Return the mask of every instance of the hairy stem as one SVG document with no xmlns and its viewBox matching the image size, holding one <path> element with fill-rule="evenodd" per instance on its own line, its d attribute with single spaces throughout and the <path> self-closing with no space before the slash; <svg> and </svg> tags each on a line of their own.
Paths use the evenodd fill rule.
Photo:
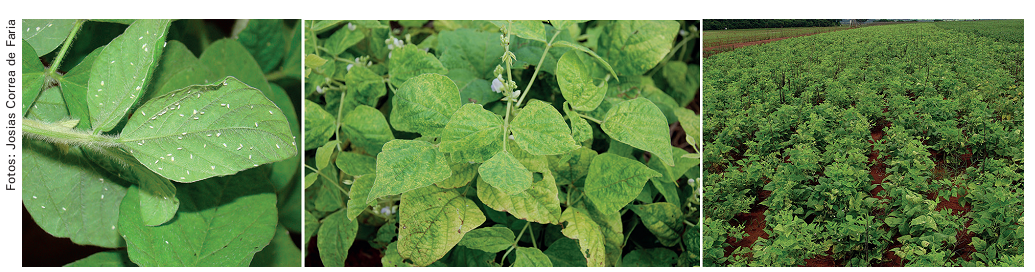
<svg viewBox="0 0 1035 272">
<path fill-rule="evenodd" d="M 22 125 L 24 134 L 28 137 L 54 143 L 86 147 L 120 147 L 122 146 L 117 137 L 102 135 L 95 135 L 85 131 L 73 129 L 78 122 L 63 121 L 63 122 L 49 123 L 27 118 L 23 118 Z"/>
<path fill-rule="evenodd" d="M 46 74 L 49 77 L 54 77 L 54 76 L 62 61 L 67 51 L 74 39 L 77 33 L 81 27 L 86 21 L 81 19 L 76 21 L 69 35 L 65 40 L 61 48 L 52 65 L 47 69 Z"/>
</svg>

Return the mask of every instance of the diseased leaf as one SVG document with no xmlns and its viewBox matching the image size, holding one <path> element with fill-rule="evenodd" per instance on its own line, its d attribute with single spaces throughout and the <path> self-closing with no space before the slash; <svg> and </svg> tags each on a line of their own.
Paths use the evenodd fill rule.
<svg viewBox="0 0 1035 272">
<path fill-rule="evenodd" d="M 651 159 L 647 164 L 648 167 L 662 175 L 650 178 L 651 184 L 664 196 L 666 201 L 675 204 L 677 207 L 682 205 L 678 193 L 678 189 L 676 186 L 676 180 L 680 177 L 672 174 L 672 167 L 665 165 L 659 160 L 655 160 Z"/>
<path fill-rule="evenodd" d="M 280 64 L 286 51 L 287 43 L 282 37 L 286 35 L 283 20 L 279 19 L 249 19 L 242 31 L 236 34 L 236 38 L 247 50 L 255 59 L 264 73 L 269 73 Z"/>
<path fill-rule="evenodd" d="M 532 185 L 532 173 L 528 170 L 512 156 L 506 150 L 498 153 L 479 167 L 478 171 L 480 176 L 490 185 L 498 189 L 503 193 L 509 195 L 513 195 L 527 190 Z"/>
<path fill-rule="evenodd" d="M 336 120 L 333 116 L 316 103 L 306 99 L 304 108 L 305 110 L 305 121 L 304 121 L 306 150 L 317 148 L 327 141 L 334 134 Z"/>
<path fill-rule="evenodd" d="M 554 241 L 544 253 L 548 256 L 553 266 L 560 267 L 586 267 L 587 261 L 580 251 L 578 240 L 565 238 L 561 238 Z"/>
<path fill-rule="evenodd" d="M 165 45 L 166 33 L 172 20 L 136 20 L 128 27 L 123 34 L 111 41 L 100 54 L 90 72 L 90 78 L 87 96 L 92 124 L 96 132 L 106 132 L 115 127 L 143 94 Z"/>
<path fill-rule="evenodd" d="M 637 161 L 609 153 L 604 153 L 595 157 L 591 163 L 586 181 L 585 190 L 586 196 L 590 198 L 595 206 L 603 213 L 609 213 L 616 212 L 634 199 L 639 194 L 648 178 L 660 176 L 660 174 Z"/>
<path fill-rule="evenodd" d="M 27 41 L 22 40 L 22 57 L 21 61 L 22 65 L 22 102 L 22 114 L 25 115 L 33 104 L 39 94 L 42 90 L 45 79 L 44 71 L 45 69 L 43 65 L 39 60 L 32 46 Z"/>
<path fill-rule="evenodd" d="M 673 111 L 683 129 L 686 133 L 686 141 L 692 145 L 699 148 L 701 146 L 698 140 L 698 136 L 701 130 L 700 125 L 701 117 L 689 109 L 681 108 L 675 108 Z"/>
<path fill-rule="evenodd" d="M 293 242 L 287 229 L 282 226 L 278 226 L 275 234 L 270 244 L 256 254 L 249 266 L 254 267 L 297 267 L 301 266 L 301 251 Z"/>
<path fill-rule="evenodd" d="M 474 77 L 482 79 L 492 79 L 493 75 L 493 70 L 500 62 L 500 57 L 505 51 L 499 40 L 499 33 L 483 32 L 466 28 L 453 31 L 446 31 L 439 33 L 437 53 L 443 65 L 452 73 L 456 70 L 465 70 L 473 73 Z M 491 101 L 479 101 L 479 103 L 486 103 Z"/>
<path fill-rule="evenodd" d="M 566 41 L 561 40 L 555 42 L 554 45 L 560 47 L 566 47 L 576 49 L 585 53 L 593 57 L 599 62 L 598 64 L 603 66 L 616 80 L 618 80 L 618 76 L 616 72 L 612 68 L 610 64 L 590 49 L 584 46 Z"/>
<path fill-rule="evenodd" d="M 309 243 L 311 236 L 316 233 L 320 226 L 321 225 L 318 219 L 311 213 L 307 210 L 304 211 L 305 223 L 305 232 L 303 237 L 303 247 L 306 247 Z"/>
<path fill-rule="evenodd" d="M 542 21 L 534 20 L 512 20 L 508 21 L 489 21 L 498 27 L 505 28 L 509 28 L 509 31 L 513 34 L 526 39 L 530 39 L 546 43 L 547 39 L 545 28 Z"/>
<path fill-rule="evenodd" d="M 549 257 L 537 248 L 521 247 L 516 247 L 516 259 L 513 265 L 515 267 L 552 267 L 553 265 Z"/>
<path fill-rule="evenodd" d="M 534 181 L 529 189 L 513 195 L 507 194 L 486 183 L 482 177 L 478 177 L 477 192 L 479 199 L 489 207 L 498 211 L 505 211 L 519 219 L 545 224 L 553 224 L 558 223 L 561 215 L 561 210 L 559 205 L 558 190 L 553 176 L 548 173 L 544 173 L 542 179 Z"/>
<path fill-rule="evenodd" d="M 329 215 L 321 221 L 320 228 L 317 237 L 317 246 L 319 250 L 320 259 L 325 267 L 339 267 L 344 265 L 347 258 L 349 249 L 352 245 L 354 241 L 359 228 L 358 221 L 347 219 L 346 210 L 340 210 Z"/>
<path fill-rule="evenodd" d="M 565 99 L 573 109 L 581 111 L 592 111 L 601 103 L 607 91 L 607 82 L 593 76 L 600 73 L 593 70 L 600 70 L 593 61 L 583 53 L 575 50 L 571 50 L 564 54 L 557 63 L 557 76 L 558 84 Z"/>
<path fill-rule="evenodd" d="M 152 99 L 139 108 L 123 129 L 120 139 L 140 162 L 159 175 L 178 182 L 192 182 L 210 177 L 228 175 L 262 164 L 283 160 L 296 154 L 295 143 L 285 116 L 278 108 L 257 90 L 246 85 L 232 77 L 228 77 L 221 82 L 210 85 L 199 85 L 186 88 Z"/>
<path fill-rule="evenodd" d="M 579 147 L 572 137 L 570 128 L 565 123 L 563 118 L 557 110 L 550 104 L 539 100 L 531 100 L 521 110 L 510 124 L 514 135 L 514 139 L 521 148 L 535 155 L 555 155 L 565 153 Z"/>
<path fill-rule="evenodd" d="M 479 165 L 466 162 L 458 162 L 454 163 L 450 163 L 450 168 L 453 174 L 448 178 L 435 184 L 441 188 L 448 189 L 457 188 L 465 186 L 471 182 L 478 173 L 477 171 Z"/>
<path fill-rule="evenodd" d="M 445 127 L 454 114 L 461 106 L 457 87 L 448 77 L 438 74 L 421 74 L 408 81 L 399 88 L 392 100 L 392 109 L 390 120 L 392 125 L 396 130 L 420 133 L 426 136 L 438 134 L 441 129 Z"/>
<path fill-rule="evenodd" d="M 132 186 L 121 204 L 118 222 L 118 231 L 125 236 L 130 259 L 142 266 L 245 266 L 251 263 L 252 257 L 272 240 L 277 224 L 276 196 L 272 185 L 263 172 L 256 169 L 231 176 L 211 178 L 205 181 L 177 186 L 177 196 L 181 202 L 181 206 L 173 220 L 163 225 L 152 227 L 144 226 L 139 216 L 138 190 Z"/>
<path fill-rule="evenodd" d="M 514 233 L 511 229 L 504 227 L 486 227 L 472 230 L 468 233 L 459 241 L 458 245 L 491 253 L 496 253 L 508 249 L 516 238 Z"/>
<path fill-rule="evenodd" d="M 403 258 L 401 257 L 397 248 L 397 242 L 393 242 L 387 246 L 381 261 L 383 267 L 412 267 L 412 265 L 403 261 Z"/>
<path fill-rule="evenodd" d="M 338 182 L 338 171 L 333 167 L 328 167 L 320 170 L 317 178 L 320 185 L 318 193 L 316 192 L 315 207 L 318 211 L 331 212 L 338 210 L 346 203 L 342 195 L 344 193 Z"/>
<path fill-rule="evenodd" d="M 375 201 L 368 201 L 367 198 L 371 189 L 374 184 L 375 178 L 374 174 L 366 174 L 355 179 L 351 188 L 348 201 L 346 205 L 347 209 L 347 216 L 349 220 L 354 220 L 365 210 L 376 203 Z"/>
<path fill-rule="evenodd" d="M 326 167 L 330 163 L 331 157 L 334 153 L 337 147 L 338 141 L 329 141 L 321 147 L 317 149 L 315 156 L 316 169 L 322 169 Z"/>
<path fill-rule="evenodd" d="M 422 74 L 431 73 L 445 75 L 448 71 L 437 58 L 412 44 L 408 44 L 401 48 L 396 49 L 391 52 L 392 56 L 388 60 L 390 80 L 392 85 L 401 86 L 410 79 Z"/>
<path fill-rule="evenodd" d="M 639 215 L 645 227 L 653 233 L 660 241 L 664 246 L 675 246 L 680 240 L 683 227 L 682 218 L 682 213 L 678 205 L 668 202 L 659 202 L 645 205 L 631 205 L 628 209 Z"/>
<path fill-rule="evenodd" d="M 379 99 L 387 93 L 384 80 L 381 76 L 373 72 L 367 67 L 355 64 L 353 68 L 348 70 L 348 74 L 345 77 L 345 82 L 348 87 L 346 94 L 346 101 L 354 102 L 372 107 L 376 107 Z"/>
<path fill-rule="evenodd" d="M 587 259 L 588 267 L 603 267 L 605 262 L 604 239 L 600 231 L 599 225 L 593 221 L 585 211 L 576 207 L 568 207 L 561 216 L 561 222 L 567 222 L 562 232 L 566 237 L 578 240 L 582 254 Z"/>
<path fill-rule="evenodd" d="M 668 124 L 664 115 L 654 104 L 645 98 L 641 97 L 619 103 L 610 109 L 602 120 L 601 129 L 615 140 L 652 153 L 668 166 L 674 166 L 669 141 Z"/>
<path fill-rule="evenodd" d="M 478 104 L 465 104 L 457 110 L 442 131 L 441 151 L 445 153 L 464 152 L 470 152 L 467 154 L 484 154 L 485 158 L 491 157 L 502 149 L 503 133 L 503 121 L 498 115 L 484 109 Z M 486 161 L 479 156 L 472 162 L 479 162 Z"/>
<path fill-rule="evenodd" d="M 30 44 L 37 54 L 31 57 L 38 58 L 51 52 L 60 46 L 64 42 L 71 32 L 75 25 L 76 19 L 25 19 L 22 26 L 27 30 L 23 34 L 22 39 Z"/>
<path fill-rule="evenodd" d="M 65 265 L 63 267 L 138 267 L 129 258 L 126 250 L 114 250 L 112 251 L 104 251 L 93 254 L 87 257 Z"/>
<path fill-rule="evenodd" d="M 374 157 L 359 154 L 350 152 L 343 152 L 338 154 L 335 163 L 340 170 L 351 176 L 357 176 L 375 173 L 376 161 Z"/>
<path fill-rule="evenodd" d="M 672 21 L 645 21 L 620 20 L 610 22 L 600 36 L 598 42 L 598 50 L 603 59 L 610 63 L 615 64 L 615 69 L 621 76 L 634 76 L 641 75 L 659 63 L 672 47 L 672 42 L 679 29 L 679 23 Z"/>
<path fill-rule="evenodd" d="M 605 256 L 605 266 L 615 266 L 621 257 L 623 250 L 623 243 L 625 243 L 625 235 L 623 232 L 622 214 L 617 211 L 609 213 L 602 213 L 593 205 L 586 205 L 586 210 L 591 218 L 597 223 L 600 228 L 601 233 L 604 240 Z M 592 203 L 592 199 L 588 202 Z"/>
<path fill-rule="evenodd" d="M 583 143 L 593 138 L 593 130 L 587 121 L 580 116 L 573 110 L 565 106 L 564 109 L 569 120 L 569 124 L 571 127 L 573 139 L 574 139 L 576 143 Z"/>
<path fill-rule="evenodd" d="M 485 216 L 474 202 L 469 199 L 450 189 L 442 189 L 435 186 L 428 186 L 423 188 L 411 191 L 402 195 L 400 202 L 400 229 L 398 245 L 399 252 L 402 257 L 411 260 L 415 265 L 425 266 L 430 264 L 442 257 L 461 240 L 464 234 L 481 225 L 485 220 Z"/>
<path fill-rule="evenodd" d="M 329 37 L 325 40 L 325 46 L 331 55 L 335 56 L 339 55 L 347 49 L 357 44 L 365 38 L 362 29 L 358 29 L 352 30 L 348 27 L 344 27 L 337 30 Z"/>
<path fill-rule="evenodd" d="M 429 143 L 417 140 L 392 140 L 384 145 L 383 152 L 377 156 L 376 179 L 366 201 L 370 203 L 380 197 L 399 194 L 430 185 L 448 178 L 451 174 L 449 165 L 444 156 Z"/>
</svg>

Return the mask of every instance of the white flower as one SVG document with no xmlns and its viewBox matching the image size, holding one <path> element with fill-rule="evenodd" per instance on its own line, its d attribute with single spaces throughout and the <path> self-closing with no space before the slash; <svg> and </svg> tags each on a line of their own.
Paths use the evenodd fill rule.
<svg viewBox="0 0 1035 272">
<path fill-rule="evenodd" d="M 501 93 L 502 90 L 501 89 L 504 85 L 502 81 L 503 80 L 501 76 L 502 75 L 500 75 L 492 81 L 491 87 L 492 91 L 496 92 L 497 93 Z"/>
<path fill-rule="evenodd" d="M 393 44 L 388 44 L 387 47 L 388 50 L 392 50 L 394 49 Z"/>
<path fill-rule="evenodd" d="M 686 36 L 690 33 L 685 30 L 680 30 L 679 33 L 680 36 Z"/>
<path fill-rule="evenodd" d="M 389 52 L 388 55 L 389 60 L 390 59 L 392 54 L 392 52 Z M 391 49 L 391 45 L 389 45 L 389 49 Z"/>
<path fill-rule="evenodd" d="M 325 89 L 324 91 L 321 86 L 317 86 L 316 88 L 316 92 L 319 94 L 323 94 L 325 93 Z"/>
<path fill-rule="evenodd" d="M 347 26 L 350 31 L 354 31 L 356 28 L 356 26 L 350 22 Z"/>
<path fill-rule="evenodd" d="M 350 71 L 353 66 L 353 64 L 348 64 L 346 68 L 348 70 L 346 71 Z"/>
<path fill-rule="evenodd" d="M 521 90 L 517 90 L 513 92 L 512 97 L 514 98 L 518 98 L 520 96 L 521 92 Z"/>
<path fill-rule="evenodd" d="M 380 212 L 385 215 L 392 215 L 392 208 L 390 207 L 386 206 L 381 208 Z"/>
</svg>

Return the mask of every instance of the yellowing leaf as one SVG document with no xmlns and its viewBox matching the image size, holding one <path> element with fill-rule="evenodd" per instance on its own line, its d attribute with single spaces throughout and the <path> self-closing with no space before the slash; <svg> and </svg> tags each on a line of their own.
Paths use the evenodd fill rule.
<svg viewBox="0 0 1035 272">
<path fill-rule="evenodd" d="M 376 179 L 366 201 L 367 203 L 372 202 L 380 197 L 398 194 L 430 185 L 448 178 L 451 174 L 449 165 L 444 156 L 429 143 L 417 140 L 392 140 L 384 145 L 382 153 L 377 156 Z"/>
<path fill-rule="evenodd" d="M 479 226 L 485 221 L 485 217 L 474 201 L 470 200 L 451 189 L 442 189 L 435 186 L 429 186 L 411 191 L 402 195 L 400 202 L 400 215 L 398 249 L 401 256 L 420 266 L 426 266 L 441 258 L 463 238 L 464 234 Z"/>
<path fill-rule="evenodd" d="M 609 153 L 605 153 L 595 156 L 590 166 L 588 175 L 586 179 L 585 193 L 602 213 L 616 212 L 634 199 L 639 193 L 649 178 L 660 176 L 660 174 L 637 161 Z"/>
</svg>

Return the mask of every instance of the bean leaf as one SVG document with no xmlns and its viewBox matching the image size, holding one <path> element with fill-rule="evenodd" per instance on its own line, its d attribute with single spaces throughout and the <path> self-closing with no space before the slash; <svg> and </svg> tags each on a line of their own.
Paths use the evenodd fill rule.
<svg viewBox="0 0 1035 272">
<path fill-rule="evenodd" d="M 459 108 L 446 125 L 442 132 L 441 151 L 446 153 L 465 152 L 484 155 L 470 161 L 480 162 L 491 157 L 502 149 L 503 133 L 503 120 L 496 114 L 482 108 L 480 104 L 468 103 Z"/>
<path fill-rule="evenodd" d="M 317 237 L 317 244 L 319 251 L 320 258 L 324 266 L 329 267 L 339 267 L 344 265 L 347 258 L 349 249 L 352 245 L 359 229 L 358 225 L 358 221 L 349 219 L 346 214 L 346 210 L 340 210 L 331 214 L 322 220 Z"/>
<path fill-rule="evenodd" d="M 639 216 L 645 227 L 658 237 L 661 243 L 666 246 L 673 246 L 677 244 L 681 238 L 681 232 L 683 228 L 682 213 L 678 205 L 668 202 L 659 202 L 643 205 L 632 205 L 628 208 Z"/>
<path fill-rule="evenodd" d="M 426 186 L 446 179 L 452 174 L 444 155 L 434 148 L 430 143 L 417 140 L 392 140 L 384 145 L 382 153 L 377 156 L 376 179 L 372 188 L 366 199 L 367 204 L 380 197 L 399 194 Z"/>
<path fill-rule="evenodd" d="M 426 266 L 441 258 L 461 240 L 464 234 L 479 226 L 485 221 L 485 217 L 475 202 L 461 195 L 452 189 L 442 189 L 436 186 L 429 186 L 411 191 L 402 195 L 400 202 L 400 221 L 398 247 L 399 253 L 405 259 L 410 259 L 415 265 Z"/>
<path fill-rule="evenodd" d="M 560 113 L 551 104 L 538 100 L 531 100 L 524 106 L 511 123 L 514 139 L 520 147 L 534 155 L 556 155 L 565 153 L 579 147 L 572 137 L 570 128 L 566 125 Z"/>
<path fill-rule="evenodd" d="M 453 115 L 461 106 L 459 92 L 456 86 L 448 77 L 438 74 L 422 74 L 407 81 L 398 89 L 395 96 L 392 100 L 392 109 L 390 120 L 393 127 L 397 130 L 420 133 L 426 135 L 436 135 L 449 121 Z"/>
<path fill-rule="evenodd" d="M 305 150 L 313 149 L 318 147 L 332 136 L 335 131 L 335 127 L 336 119 L 318 104 L 307 99 L 306 98 L 304 107 L 305 111 L 305 119 L 304 123 L 305 133 Z"/>
<path fill-rule="evenodd" d="M 463 236 L 458 245 L 491 253 L 496 253 L 505 250 L 510 247 L 516 237 L 514 233 L 511 229 L 504 227 L 486 227 L 473 230 Z"/>
<path fill-rule="evenodd" d="M 516 259 L 513 266 L 516 267 L 552 267 L 553 265 L 549 257 L 537 248 L 523 247 L 517 247 L 516 252 Z"/>
<path fill-rule="evenodd" d="M 641 97 L 635 99 L 624 101 L 612 107 L 605 116 L 601 125 L 601 129 L 615 140 L 652 153 L 667 165 L 674 166 L 671 148 L 669 142 L 668 124 L 664 115 L 657 106 L 645 98 Z"/>
<path fill-rule="evenodd" d="M 489 184 L 498 189 L 503 193 L 509 195 L 513 195 L 527 190 L 532 185 L 532 173 L 529 171 L 507 151 L 498 152 L 498 153 L 479 167 L 478 172 L 481 177 Z"/>
<path fill-rule="evenodd" d="M 448 69 L 446 69 L 440 61 L 431 54 L 419 48 L 412 44 L 408 44 L 401 48 L 396 49 L 389 53 L 393 54 L 388 60 L 390 80 L 392 85 L 400 86 L 410 79 L 422 74 L 433 73 L 443 75 L 448 74 Z"/>
<path fill-rule="evenodd" d="M 91 122 L 98 133 L 108 131 L 115 127 L 144 93 L 164 47 L 166 38 L 166 32 L 172 20 L 137 20 L 128 27 L 123 34 L 111 41 L 99 55 L 90 72 L 90 78 L 87 98 L 89 103 Z"/>
<path fill-rule="evenodd" d="M 679 29 L 679 23 L 672 21 L 645 21 L 617 20 L 606 26 L 598 41 L 598 50 L 603 59 L 610 63 L 614 63 L 616 71 L 623 76 L 634 76 L 641 75 L 659 63 L 670 50 L 672 46 L 672 42 Z"/>
<path fill-rule="evenodd" d="M 611 213 L 617 211 L 633 200 L 639 194 L 647 180 L 652 177 L 662 176 L 660 174 L 637 161 L 609 153 L 604 153 L 595 157 L 590 165 L 589 172 L 586 179 L 585 194 L 602 213 Z"/>
<path fill-rule="evenodd" d="M 558 84 L 564 97 L 575 110 L 584 111 L 592 111 L 601 103 L 607 91 L 607 83 L 597 78 L 594 78 L 594 74 L 599 74 L 599 72 L 593 72 L 600 69 L 583 53 L 575 50 L 571 50 L 564 54 L 557 63 L 558 70 L 557 75 Z"/>
<path fill-rule="evenodd" d="M 583 255 L 587 260 L 587 266 L 592 267 L 603 267 L 605 259 L 604 244 L 604 239 L 600 231 L 600 226 L 591 219 L 587 212 L 577 207 L 568 207 L 561 216 L 561 222 L 568 222 L 562 230 L 562 234 L 568 238 L 577 239 Z"/>
</svg>

